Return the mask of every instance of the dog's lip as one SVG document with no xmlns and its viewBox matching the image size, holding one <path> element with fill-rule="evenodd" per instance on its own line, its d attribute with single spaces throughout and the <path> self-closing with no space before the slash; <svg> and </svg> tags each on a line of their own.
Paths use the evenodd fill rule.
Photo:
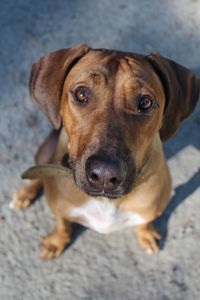
<svg viewBox="0 0 200 300">
<path fill-rule="evenodd" d="M 110 193 L 103 191 L 96 191 L 88 189 L 83 186 L 84 187 L 81 187 L 82 190 L 90 196 L 95 197 L 106 197 L 110 199 L 117 199 L 124 195 L 124 194 L 126 194 L 121 191 L 114 192 Z"/>
</svg>

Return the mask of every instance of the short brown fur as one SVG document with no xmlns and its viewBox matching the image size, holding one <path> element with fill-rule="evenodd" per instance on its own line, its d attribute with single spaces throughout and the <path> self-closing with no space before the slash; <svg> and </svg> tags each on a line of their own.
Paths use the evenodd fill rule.
<svg viewBox="0 0 200 300">
<path fill-rule="evenodd" d="M 168 168 L 164 157 L 161 139 L 165 141 L 173 136 L 182 121 L 192 113 L 198 101 L 200 89 L 200 80 L 190 71 L 172 61 L 155 54 L 145 56 L 109 50 L 92 50 L 86 45 L 79 45 L 75 48 L 61 50 L 48 54 L 37 62 L 33 67 L 30 80 L 30 92 L 33 100 L 37 102 L 57 130 L 53 131 L 42 146 L 37 156 L 37 163 L 54 163 L 61 164 L 64 155 L 69 154 L 73 171 L 69 178 L 57 177 L 38 179 L 21 189 L 15 196 L 13 201 L 15 208 L 23 208 L 29 205 L 43 185 L 47 200 L 56 217 L 56 229 L 47 237 L 42 240 L 41 256 L 45 259 L 50 259 L 61 254 L 70 240 L 71 233 L 70 222 L 76 222 L 84 224 L 84 216 L 72 216 L 73 209 L 81 207 L 93 198 L 85 172 L 86 162 L 91 155 L 98 155 L 116 158 L 120 157 L 128 163 L 127 175 L 124 185 L 118 193 L 119 198 L 108 200 L 122 212 L 134 212 L 145 220 L 145 224 L 136 226 L 136 232 L 140 245 L 145 248 L 148 253 L 159 251 L 157 242 L 161 237 L 153 227 L 152 221 L 162 214 L 168 203 L 171 191 L 171 180 Z M 91 99 L 85 106 L 81 106 L 74 102 L 73 93 L 77 86 L 87 86 L 91 92 Z M 149 95 L 154 101 L 154 108 L 146 114 L 138 113 L 138 99 L 143 95 Z M 104 198 L 98 195 L 94 198 L 101 203 Z"/>
</svg>

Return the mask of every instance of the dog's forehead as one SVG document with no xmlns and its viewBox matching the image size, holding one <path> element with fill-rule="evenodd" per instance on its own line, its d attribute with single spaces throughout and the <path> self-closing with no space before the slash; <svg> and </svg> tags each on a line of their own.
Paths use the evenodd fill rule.
<svg viewBox="0 0 200 300">
<path fill-rule="evenodd" d="M 146 65 L 147 65 L 145 57 L 141 55 L 133 54 L 124 52 L 114 51 L 116 50 L 99 49 L 101 50 L 92 50 L 87 53 L 79 62 L 77 65 L 78 66 L 89 70 L 97 68 L 97 69 L 101 70 L 101 68 L 106 69 L 111 71 L 111 70 L 116 73 L 118 69 L 119 68 L 123 68 L 125 72 L 129 69 L 123 67 L 123 65 L 127 64 L 128 62 L 129 68 L 136 69 L 134 70 L 139 69 L 143 70 Z"/>
<path fill-rule="evenodd" d="M 73 81 L 80 80 L 88 79 L 89 78 L 98 81 L 108 81 L 108 80 L 116 77 L 119 72 L 123 77 L 127 79 L 127 77 L 132 78 L 142 78 L 148 81 L 155 75 L 152 68 L 145 57 L 141 55 L 104 49 L 99 50 L 91 50 L 83 57 L 77 62 L 68 75 L 68 80 L 72 79 Z"/>
<path fill-rule="evenodd" d="M 104 78 L 104 80 L 108 80 L 106 79 L 111 76 L 111 72 L 112 74 L 116 73 L 118 62 L 116 58 L 116 52 L 107 50 L 90 50 L 87 54 L 80 59 L 73 67 L 68 75 L 68 79 L 70 80 L 71 79 L 76 80 L 76 78 L 80 80 L 85 79 L 89 77 L 94 79 L 94 80 L 98 77 Z"/>
</svg>

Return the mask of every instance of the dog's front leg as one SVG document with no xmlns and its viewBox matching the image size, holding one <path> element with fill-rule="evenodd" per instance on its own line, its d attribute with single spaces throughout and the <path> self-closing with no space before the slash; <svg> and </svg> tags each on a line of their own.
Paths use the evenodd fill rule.
<svg viewBox="0 0 200 300">
<path fill-rule="evenodd" d="M 58 216 L 56 216 L 56 226 L 54 230 L 46 237 L 41 240 L 41 251 L 40 255 L 43 259 L 48 260 L 61 255 L 64 250 L 69 243 L 71 238 L 71 227 L 70 222 L 69 222 Z"/>
<path fill-rule="evenodd" d="M 36 198 L 42 189 L 43 185 L 43 183 L 42 179 L 35 179 L 30 182 L 24 186 L 20 188 L 16 194 L 15 194 L 11 203 L 11 207 L 17 209 L 17 210 L 26 208 L 31 205 L 31 204 Z M 60 130 L 52 130 L 44 142 L 40 147 L 36 155 L 35 160 L 37 164 L 47 164 L 52 162 L 54 157 L 58 140 Z"/>
<path fill-rule="evenodd" d="M 162 237 L 161 236 L 154 227 L 152 223 L 152 222 L 137 226 L 136 227 L 135 229 L 139 244 L 142 248 L 144 248 L 148 255 L 149 254 L 159 252 L 159 250 L 158 241 L 161 240 Z"/>
</svg>

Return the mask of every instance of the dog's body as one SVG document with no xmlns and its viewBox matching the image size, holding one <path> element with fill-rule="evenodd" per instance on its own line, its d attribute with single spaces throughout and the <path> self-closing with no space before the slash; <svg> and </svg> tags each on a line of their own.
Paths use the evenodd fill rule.
<svg viewBox="0 0 200 300">
<path fill-rule="evenodd" d="M 181 121 L 191 114 L 197 104 L 200 88 L 200 80 L 190 71 L 176 64 L 157 55 L 152 55 L 148 57 L 127 53 L 105 50 L 92 50 L 83 44 L 75 48 L 52 53 L 41 59 L 33 68 L 30 81 L 30 90 L 32 97 L 41 107 L 57 130 L 53 131 L 41 147 L 36 158 L 37 163 L 53 163 L 65 165 L 69 160 L 72 167 L 72 173 L 67 177 L 51 177 L 34 180 L 28 185 L 21 189 L 14 199 L 14 206 L 18 208 L 28 206 L 43 185 L 47 200 L 56 217 L 56 228 L 49 236 L 42 240 L 42 249 L 41 256 L 46 259 L 60 255 L 70 240 L 70 222 L 76 222 L 101 233 L 109 233 L 130 226 L 135 226 L 139 242 L 148 252 L 157 252 L 158 248 L 156 241 L 161 238 L 150 222 L 162 214 L 170 198 L 171 188 L 171 180 L 168 168 L 163 154 L 162 141 L 170 138 L 175 132 L 179 126 Z"/>
</svg>

